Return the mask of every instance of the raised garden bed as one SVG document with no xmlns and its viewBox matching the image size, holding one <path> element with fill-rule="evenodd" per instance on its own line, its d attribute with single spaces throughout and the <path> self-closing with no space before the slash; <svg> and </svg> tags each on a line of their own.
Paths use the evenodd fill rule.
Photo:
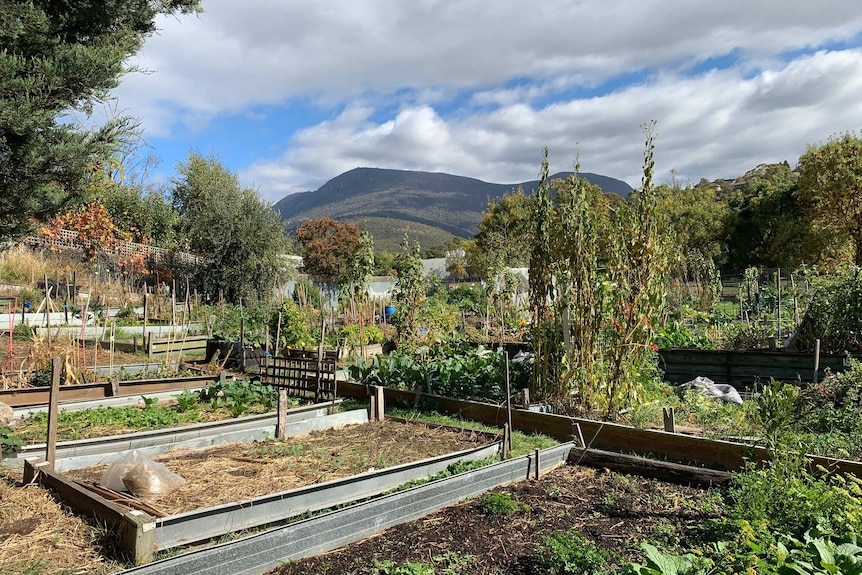
<svg viewBox="0 0 862 575">
<path fill-rule="evenodd" d="M 122 498 L 91 493 L 87 489 L 88 482 L 99 479 L 106 468 L 85 469 L 60 475 L 39 464 L 25 468 L 25 481 L 34 479 L 57 494 L 61 501 L 73 508 L 93 516 L 118 534 L 118 543 L 135 562 L 147 562 L 155 550 L 167 549 L 243 529 L 248 529 L 294 517 L 310 510 L 327 508 L 379 494 L 404 483 L 431 475 L 458 461 L 492 457 L 500 450 L 499 437 L 473 431 L 454 430 L 412 422 L 390 420 L 318 433 L 284 442 L 267 441 L 254 444 L 222 446 L 212 449 L 176 452 L 153 457 L 187 479 L 187 483 L 173 494 L 149 507 L 130 505 Z M 342 418 L 350 412 L 316 419 Z"/>
<path fill-rule="evenodd" d="M 388 419 L 383 422 L 372 422 L 322 430 L 284 441 L 266 440 L 250 444 L 237 442 L 205 448 L 173 450 L 151 457 L 186 479 L 187 483 L 168 497 L 159 499 L 156 505 L 166 516 L 248 499 L 377 470 L 455 452 L 468 450 L 494 442 L 487 434 L 443 428 Z M 63 474 L 72 479 L 85 482 L 98 482 L 109 465 L 67 471 Z"/>
<path fill-rule="evenodd" d="M 721 514 L 721 504 L 714 492 L 610 472 L 570 465 L 553 470 L 538 481 L 523 482 L 493 490 L 491 497 L 481 496 L 442 509 L 421 519 L 390 528 L 376 536 L 325 554 L 285 563 L 282 567 L 269 571 L 270 575 L 301 575 L 391 573 L 408 562 L 434 565 L 437 573 L 465 573 L 515 575 L 551 572 L 543 569 L 541 548 L 546 545 L 545 537 L 576 529 L 597 546 L 614 554 L 611 564 L 617 566 L 640 557 L 638 540 L 657 541 L 679 537 L 683 544 L 696 538 L 695 527 Z M 391 570 L 368 571 L 374 567 L 388 564 Z M 405 572 L 424 573 L 418 570 Z"/>
</svg>

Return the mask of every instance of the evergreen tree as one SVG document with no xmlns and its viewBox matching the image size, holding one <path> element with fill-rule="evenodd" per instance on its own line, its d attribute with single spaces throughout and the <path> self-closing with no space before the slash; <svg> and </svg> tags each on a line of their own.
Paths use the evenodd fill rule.
<svg viewBox="0 0 862 575">
<path fill-rule="evenodd" d="M 127 70 L 126 60 L 138 51 L 147 37 L 155 31 L 155 19 L 158 14 L 188 13 L 199 10 L 199 0 L 78 0 L 74 2 L 51 0 L 0 0 L 0 242 L 18 238 L 37 224 L 85 200 L 87 175 L 109 158 L 121 139 L 135 127 L 129 118 L 116 119 L 97 129 L 85 130 L 71 124 L 63 116 L 71 112 L 91 113 L 94 104 L 105 98 Z"/>
</svg>

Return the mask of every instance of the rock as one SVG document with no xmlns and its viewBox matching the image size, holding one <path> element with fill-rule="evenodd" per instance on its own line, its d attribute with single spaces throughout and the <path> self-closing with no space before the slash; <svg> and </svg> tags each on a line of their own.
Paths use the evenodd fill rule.
<svg viewBox="0 0 862 575">
<path fill-rule="evenodd" d="M 13 409 L 8 405 L 4 403 L 0 402 L 0 426 L 5 427 L 9 427 L 15 418 Z"/>
</svg>

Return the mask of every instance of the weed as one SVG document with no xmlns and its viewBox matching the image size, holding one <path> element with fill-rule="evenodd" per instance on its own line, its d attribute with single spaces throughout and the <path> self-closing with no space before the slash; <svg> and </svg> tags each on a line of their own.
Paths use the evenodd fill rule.
<svg viewBox="0 0 862 575">
<path fill-rule="evenodd" d="M 150 398 L 145 396 L 141 396 L 142 400 L 144 404 L 144 409 L 150 409 L 156 407 L 158 403 L 158 398 Z"/>
<path fill-rule="evenodd" d="M 503 491 L 501 492 L 492 492 L 488 493 L 482 497 L 480 504 L 481 509 L 486 515 L 495 516 L 508 516 L 523 511 L 529 511 L 531 508 L 527 505 L 519 501 L 516 496 L 508 492 Z"/>
<path fill-rule="evenodd" d="M 576 529 L 563 532 L 558 532 L 544 538 L 544 545 L 539 550 L 539 555 L 542 563 L 550 575 L 561 575 L 572 574 L 595 575 L 609 573 L 608 562 L 613 555 L 609 552 L 598 548 L 593 543 L 582 536 Z"/>
</svg>

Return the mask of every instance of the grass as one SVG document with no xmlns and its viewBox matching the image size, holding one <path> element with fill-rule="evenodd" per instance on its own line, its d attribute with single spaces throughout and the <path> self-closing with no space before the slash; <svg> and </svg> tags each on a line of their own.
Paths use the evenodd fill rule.
<svg viewBox="0 0 862 575">
<path fill-rule="evenodd" d="M 395 407 L 388 407 L 386 412 L 390 415 L 412 420 L 451 426 L 493 433 L 501 433 L 501 428 L 473 421 L 460 419 L 455 417 L 444 415 L 436 412 L 420 411 Z M 511 456 L 516 457 L 531 454 L 537 449 L 545 449 L 559 444 L 559 442 L 547 436 L 536 434 L 526 434 L 515 430 L 512 434 L 512 447 Z"/>
</svg>

